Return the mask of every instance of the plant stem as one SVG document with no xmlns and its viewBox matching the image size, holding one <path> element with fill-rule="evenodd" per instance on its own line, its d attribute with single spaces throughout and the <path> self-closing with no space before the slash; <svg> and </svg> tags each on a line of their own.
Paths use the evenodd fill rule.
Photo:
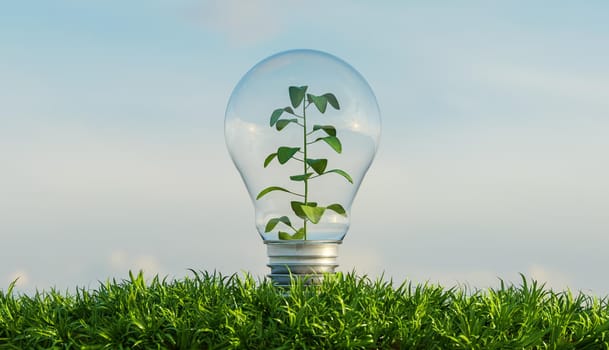
<svg viewBox="0 0 609 350">
<path fill-rule="evenodd" d="M 306 108 L 306 104 L 304 100 L 302 104 L 303 106 L 303 154 L 303 167 L 304 171 L 303 174 L 307 174 L 307 129 Z M 308 180 L 305 176 L 304 183 L 304 202 L 305 206 L 308 205 Z M 307 218 L 303 219 L 304 235 L 304 240 L 307 240 Z M 305 99 L 306 100 L 306 96 Z"/>
</svg>

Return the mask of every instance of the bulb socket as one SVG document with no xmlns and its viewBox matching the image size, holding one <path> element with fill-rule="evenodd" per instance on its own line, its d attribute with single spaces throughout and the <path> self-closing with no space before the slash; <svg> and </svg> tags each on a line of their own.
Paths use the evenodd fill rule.
<svg viewBox="0 0 609 350">
<path fill-rule="evenodd" d="M 267 254 L 270 262 L 266 265 L 271 269 L 271 273 L 267 275 L 276 285 L 289 288 L 292 278 L 299 278 L 306 284 L 317 284 L 321 283 L 324 274 L 331 273 L 335 273 L 335 269 L 338 265 L 337 261 L 338 253 L 338 245 L 343 242 L 339 240 L 284 241 L 282 240 L 265 240 L 264 242 L 267 247 Z"/>
</svg>

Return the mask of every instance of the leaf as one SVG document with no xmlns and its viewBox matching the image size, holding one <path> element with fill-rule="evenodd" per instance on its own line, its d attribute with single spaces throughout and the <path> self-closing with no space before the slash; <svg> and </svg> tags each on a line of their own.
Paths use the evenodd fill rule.
<svg viewBox="0 0 609 350">
<path fill-rule="evenodd" d="M 326 168 L 328 163 L 327 159 L 306 159 L 307 164 L 309 164 L 317 174 L 323 174 Z"/>
<path fill-rule="evenodd" d="M 317 224 L 320 220 L 325 210 L 325 208 L 323 207 L 311 206 L 306 205 L 302 205 L 301 208 L 305 215 L 309 220 L 315 224 Z"/>
<path fill-rule="evenodd" d="M 332 204 L 326 207 L 326 209 L 331 210 L 342 216 L 347 217 L 346 211 L 343 206 L 337 203 L 336 204 Z"/>
<path fill-rule="evenodd" d="M 276 186 L 271 186 L 264 189 L 260 192 L 256 198 L 256 200 L 258 200 L 268 193 L 273 191 L 277 191 L 290 192 L 290 191 L 284 188 Z"/>
<path fill-rule="evenodd" d="M 302 209 L 302 206 L 304 206 L 304 202 L 295 201 L 291 201 L 291 207 L 293 211 L 299 218 L 304 219 L 307 217 Z M 308 206 L 314 207 L 318 206 L 316 202 L 310 202 L 309 201 Z"/>
<path fill-rule="evenodd" d="M 304 219 L 306 218 L 306 216 L 302 210 L 302 206 L 305 203 L 296 201 L 291 201 L 291 207 L 293 211 L 299 218 Z"/>
<path fill-rule="evenodd" d="M 284 109 L 280 108 L 274 110 L 270 118 L 270 125 L 271 127 L 274 126 L 277 121 L 281 116 L 284 111 Z"/>
<path fill-rule="evenodd" d="M 340 169 L 333 169 L 325 172 L 326 174 L 329 173 L 336 173 L 342 176 L 347 179 L 350 183 L 353 183 L 353 180 L 351 176 L 346 172 Z"/>
<path fill-rule="evenodd" d="M 277 157 L 280 164 L 285 164 L 288 160 L 292 158 L 293 155 L 297 153 L 300 149 L 301 148 L 295 147 L 297 148 L 285 147 L 280 147 L 278 148 Z"/>
<path fill-rule="evenodd" d="M 313 130 L 313 131 L 320 130 L 320 129 L 324 131 L 330 136 L 336 136 L 336 129 L 334 126 L 330 125 L 314 125 Z"/>
<path fill-rule="evenodd" d="M 271 127 L 275 125 L 283 113 L 283 112 L 287 112 L 291 114 L 294 114 L 294 112 L 292 108 L 288 106 L 288 107 L 276 109 L 273 112 L 270 119 L 270 125 Z"/>
<path fill-rule="evenodd" d="M 292 239 L 292 235 L 289 234 L 289 233 L 281 231 L 279 231 L 278 234 L 279 239 L 282 240 L 290 240 Z"/>
<path fill-rule="evenodd" d="M 302 229 L 297 230 L 297 232 L 296 232 L 292 235 L 292 239 L 304 239 L 305 232 L 304 228 L 300 228 Z"/>
<path fill-rule="evenodd" d="M 337 137 L 333 136 L 326 136 L 328 137 L 319 138 L 314 141 L 315 142 L 322 140 L 328 144 L 331 147 L 338 153 L 342 153 L 342 146 L 340 141 Z"/>
<path fill-rule="evenodd" d="M 278 236 L 280 240 L 300 240 L 304 238 L 305 232 L 304 228 L 302 228 L 298 230 L 293 234 L 292 235 L 286 232 L 280 231 L 278 232 Z"/>
<path fill-rule="evenodd" d="M 266 157 L 266 158 L 264 162 L 264 167 L 266 168 L 270 163 L 277 155 L 277 153 L 273 153 Z"/>
<path fill-rule="evenodd" d="M 331 93 L 327 93 L 323 95 L 322 96 L 326 98 L 328 102 L 334 109 L 339 110 L 340 108 L 338 101 L 335 96 Z"/>
<path fill-rule="evenodd" d="M 311 94 L 307 94 L 307 97 L 309 101 L 314 103 L 316 107 L 322 114 L 325 113 L 328 101 L 327 100 L 324 96 L 316 96 Z"/>
<path fill-rule="evenodd" d="M 292 107 L 296 108 L 301 104 L 304 99 L 306 91 L 308 87 L 306 86 L 302 86 L 298 87 L 294 86 L 290 86 L 289 89 L 289 94 L 292 106 Z"/>
<path fill-rule="evenodd" d="M 303 174 L 290 176 L 290 179 L 294 181 L 303 181 L 309 178 L 314 173 L 305 173 L 307 174 Z"/>
<path fill-rule="evenodd" d="M 288 217 L 286 216 L 281 216 L 283 217 L 274 218 L 270 219 L 267 224 L 265 228 L 265 232 L 269 232 L 275 228 L 277 224 L 281 222 L 288 226 L 292 226 L 290 221 Z"/>
<path fill-rule="evenodd" d="M 297 119 L 280 119 L 282 120 L 278 120 L 276 124 L 276 128 L 279 132 L 280 131 L 285 128 L 285 127 L 291 123 L 297 123 Z"/>
</svg>

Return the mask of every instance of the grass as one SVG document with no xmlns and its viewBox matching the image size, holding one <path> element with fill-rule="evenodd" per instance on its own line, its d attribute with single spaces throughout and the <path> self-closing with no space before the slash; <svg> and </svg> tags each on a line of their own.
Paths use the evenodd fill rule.
<svg viewBox="0 0 609 350">
<path fill-rule="evenodd" d="M 554 292 L 535 282 L 523 279 L 519 286 L 502 284 L 498 289 L 477 290 L 405 283 L 397 287 L 386 281 L 369 279 L 351 274 L 339 274 L 329 277 L 319 286 L 307 287 L 296 281 L 289 293 L 263 281 L 257 281 L 249 276 L 223 276 L 219 274 L 202 272 L 181 280 L 170 281 L 156 277 L 147 284 L 142 274 L 130 274 L 130 280 L 103 282 L 97 290 L 78 289 L 73 293 L 61 293 L 55 290 L 28 295 L 13 293 L 14 283 L 5 291 L 0 291 L 0 349 L 28 349 L 47 348 L 70 349 L 221 349 L 229 348 L 258 349 L 588 349 L 609 349 L 609 307 L 607 299 L 566 292 Z"/>
</svg>

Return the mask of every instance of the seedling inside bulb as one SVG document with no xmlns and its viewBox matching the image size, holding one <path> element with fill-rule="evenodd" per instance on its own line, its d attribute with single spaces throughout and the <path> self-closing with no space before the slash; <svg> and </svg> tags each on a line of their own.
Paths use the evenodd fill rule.
<svg viewBox="0 0 609 350">
<path fill-rule="evenodd" d="M 318 224 L 325 212 L 329 210 L 346 217 L 347 213 L 343 206 L 337 202 L 324 206 L 312 201 L 309 197 L 310 180 L 329 174 L 338 174 L 353 185 L 353 179 L 347 172 L 341 169 L 328 169 L 328 158 L 312 158 L 307 147 L 318 142 L 323 142 L 336 153 L 340 154 L 342 150 L 342 145 L 337 135 L 336 126 L 315 124 L 311 127 L 307 122 L 307 109 L 313 104 L 319 113 L 324 114 L 329 104 L 335 111 L 340 109 L 339 102 L 333 93 L 326 93 L 319 96 L 307 93 L 308 86 L 290 86 L 288 90 L 291 106 L 275 109 L 272 113 L 270 119 L 270 126 L 280 132 L 293 123 L 302 129 L 302 144 L 295 147 L 289 146 L 280 146 L 276 152 L 269 154 L 264 161 L 263 165 L 265 168 L 276 159 L 279 164 L 284 165 L 291 161 L 302 162 L 302 173 L 291 175 L 290 180 L 294 182 L 303 182 L 302 192 L 294 191 L 278 186 L 270 186 L 263 189 L 256 198 L 256 201 L 274 191 L 286 192 L 299 198 L 290 202 L 291 209 L 296 216 L 302 220 L 302 226 L 292 223 L 288 216 L 276 217 L 269 219 L 265 227 L 265 232 L 270 232 L 278 226 L 289 229 L 292 233 L 279 230 L 278 237 L 282 240 L 307 240 L 307 223 Z"/>
</svg>

